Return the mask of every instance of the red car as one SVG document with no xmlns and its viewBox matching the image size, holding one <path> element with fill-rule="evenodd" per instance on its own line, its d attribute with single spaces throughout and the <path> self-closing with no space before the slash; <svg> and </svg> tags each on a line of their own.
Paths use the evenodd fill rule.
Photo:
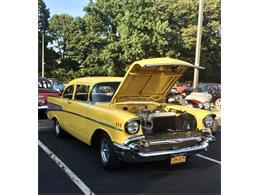
<svg viewBox="0 0 260 195">
<path fill-rule="evenodd" d="M 47 109 L 48 105 L 47 98 L 48 96 L 52 96 L 55 97 L 60 96 L 60 92 L 57 91 L 53 89 L 53 86 L 50 80 L 47 79 L 42 77 L 39 77 L 38 80 L 38 110 Z"/>
<path fill-rule="evenodd" d="M 180 94 L 184 93 L 186 89 L 187 88 L 191 86 L 190 84 L 185 84 L 179 83 L 177 84 L 173 87 L 174 91 L 175 89 L 177 93 Z"/>
</svg>

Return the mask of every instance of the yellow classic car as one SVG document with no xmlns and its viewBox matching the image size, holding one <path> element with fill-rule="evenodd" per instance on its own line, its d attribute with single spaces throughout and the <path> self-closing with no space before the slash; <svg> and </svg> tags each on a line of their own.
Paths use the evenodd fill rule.
<svg viewBox="0 0 260 195">
<path fill-rule="evenodd" d="M 130 67 L 124 77 L 87 77 L 75 79 L 68 83 L 63 93 L 60 97 L 48 97 L 48 108 L 47 115 L 49 119 L 54 120 L 54 132 L 57 137 L 62 137 L 65 131 L 89 145 L 95 146 L 98 148 L 102 165 L 108 169 L 114 169 L 118 167 L 121 161 L 130 162 L 141 162 L 168 159 L 171 164 L 183 163 L 187 161 L 186 157 L 204 150 L 215 140 L 210 129 L 214 122 L 215 114 L 208 111 L 189 107 L 165 103 L 166 96 L 171 89 L 187 68 L 196 68 L 195 66 L 186 62 L 170 58 L 152 58 L 134 62 Z"/>
</svg>

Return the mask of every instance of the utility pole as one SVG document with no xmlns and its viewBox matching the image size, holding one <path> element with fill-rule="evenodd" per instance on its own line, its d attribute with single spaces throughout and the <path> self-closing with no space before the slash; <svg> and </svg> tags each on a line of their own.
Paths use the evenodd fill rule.
<svg viewBox="0 0 260 195">
<path fill-rule="evenodd" d="M 42 33 L 42 77 L 44 77 L 44 62 L 45 64 L 44 59 L 44 30 Z"/>
<path fill-rule="evenodd" d="M 204 0 L 200 0 L 199 5 L 199 12 L 198 19 L 197 36 L 196 47 L 195 62 L 195 66 L 199 66 L 200 64 L 200 59 L 201 45 L 202 29 L 203 13 L 204 4 Z M 194 76 L 193 87 L 195 90 L 198 86 L 199 74 L 199 70 L 200 69 L 196 68 L 194 70 Z"/>
</svg>

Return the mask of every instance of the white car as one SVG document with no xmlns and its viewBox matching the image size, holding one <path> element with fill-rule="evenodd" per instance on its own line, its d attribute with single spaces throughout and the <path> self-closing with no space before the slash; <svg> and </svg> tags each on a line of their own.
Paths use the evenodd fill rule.
<svg viewBox="0 0 260 195">
<path fill-rule="evenodd" d="M 185 98 L 188 103 L 189 104 L 193 106 L 194 107 L 200 108 L 208 110 L 211 108 L 211 104 L 210 102 L 212 98 L 212 95 L 206 92 L 193 92 L 189 95 L 185 97 L 187 98 Z"/>
</svg>

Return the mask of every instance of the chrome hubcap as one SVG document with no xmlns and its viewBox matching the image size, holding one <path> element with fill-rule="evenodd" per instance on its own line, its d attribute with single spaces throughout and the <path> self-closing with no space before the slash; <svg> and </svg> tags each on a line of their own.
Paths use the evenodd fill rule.
<svg viewBox="0 0 260 195">
<path fill-rule="evenodd" d="M 101 144 L 101 157 L 103 162 L 107 163 L 109 159 L 109 145 L 107 140 L 106 139 L 102 139 Z"/>
<path fill-rule="evenodd" d="M 60 132 L 60 126 L 56 121 L 55 132 L 57 134 L 61 133 Z"/>
</svg>

